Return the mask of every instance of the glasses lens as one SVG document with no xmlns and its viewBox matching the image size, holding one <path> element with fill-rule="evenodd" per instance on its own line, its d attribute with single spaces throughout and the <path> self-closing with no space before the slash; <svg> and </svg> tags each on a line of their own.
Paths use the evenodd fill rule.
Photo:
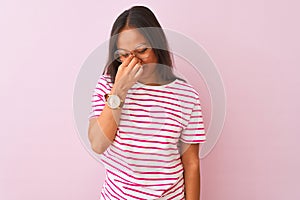
<svg viewBox="0 0 300 200">
<path fill-rule="evenodd" d="M 127 58 L 130 54 L 130 53 L 120 50 L 116 50 L 114 53 L 114 57 L 117 61 L 122 62 L 123 62 L 125 58 Z"/>
<path fill-rule="evenodd" d="M 135 50 L 135 55 L 141 59 L 144 59 L 148 57 L 150 52 L 151 48 L 147 46 L 142 46 L 136 49 Z"/>
</svg>

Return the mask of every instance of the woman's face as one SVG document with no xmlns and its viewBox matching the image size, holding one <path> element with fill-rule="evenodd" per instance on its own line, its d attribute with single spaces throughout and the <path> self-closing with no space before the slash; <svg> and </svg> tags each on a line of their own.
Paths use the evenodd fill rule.
<svg viewBox="0 0 300 200">
<path fill-rule="evenodd" d="M 119 33 L 117 43 L 117 48 L 129 51 L 136 50 L 140 49 L 140 47 L 145 46 L 145 43 L 149 45 L 149 44 L 146 39 L 137 29 L 131 28 L 125 28 Z M 143 56 L 141 60 L 143 65 L 143 73 L 140 78 L 140 80 L 151 81 L 155 80 L 156 74 L 156 69 L 157 59 L 152 49 L 148 49 L 145 59 Z M 139 57 L 139 55 L 136 56 Z"/>
</svg>

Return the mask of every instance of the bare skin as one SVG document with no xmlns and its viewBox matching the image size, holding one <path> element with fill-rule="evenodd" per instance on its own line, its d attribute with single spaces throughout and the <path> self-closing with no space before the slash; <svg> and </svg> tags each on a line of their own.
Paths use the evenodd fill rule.
<svg viewBox="0 0 300 200">
<path fill-rule="evenodd" d="M 200 144 L 187 144 L 180 141 L 178 142 L 180 143 L 181 159 L 183 164 L 184 172 L 185 192 L 185 200 L 199 200 L 200 198 L 200 160 L 198 154 L 200 146 Z"/>
</svg>

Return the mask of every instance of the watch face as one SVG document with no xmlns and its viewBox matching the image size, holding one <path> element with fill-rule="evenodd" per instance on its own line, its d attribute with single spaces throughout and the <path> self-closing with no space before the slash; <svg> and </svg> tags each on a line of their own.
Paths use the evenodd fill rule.
<svg viewBox="0 0 300 200">
<path fill-rule="evenodd" d="M 107 102 L 109 107 L 113 108 L 114 109 L 119 107 L 121 103 L 120 98 L 116 95 L 110 95 L 108 98 Z"/>
</svg>

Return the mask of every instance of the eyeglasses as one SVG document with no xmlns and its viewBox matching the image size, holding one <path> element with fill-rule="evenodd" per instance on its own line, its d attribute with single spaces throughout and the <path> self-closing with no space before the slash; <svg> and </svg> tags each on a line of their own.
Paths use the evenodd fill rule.
<svg viewBox="0 0 300 200">
<path fill-rule="evenodd" d="M 133 54 L 137 57 L 142 60 L 148 57 L 149 57 L 151 49 L 152 49 L 151 47 L 145 44 L 138 46 L 137 48 L 131 51 L 130 51 L 123 49 L 117 49 L 114 53 L 114 57 L 117 61 L 122 62 L 131 54 Z"/>
</svg>

